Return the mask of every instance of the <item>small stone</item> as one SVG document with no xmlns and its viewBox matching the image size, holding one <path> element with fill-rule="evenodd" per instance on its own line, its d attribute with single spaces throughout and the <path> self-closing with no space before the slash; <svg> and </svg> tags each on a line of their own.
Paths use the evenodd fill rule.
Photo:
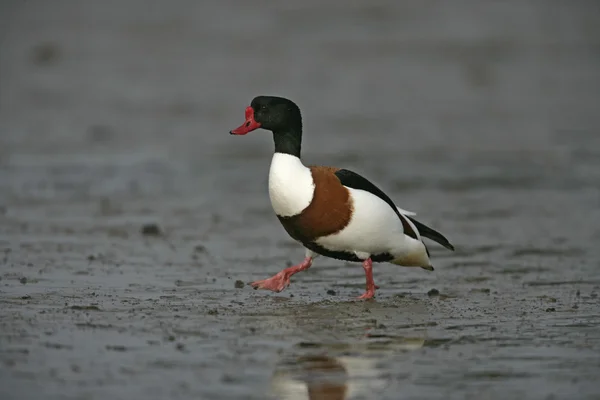
<svg viewBox="0 0 600 400">
<path fill-rule="evenodd" d="M 547 308 L 546 311 L 547 312 L 554 312 L 556 311 L 554 307 L 549 307 L 551 308 Z"/>
<path fill-rule="evenodd" d="M 97 258 L 93 255 L 88 255 L 87 260 L 90 261 L 90 262 L 95 260 Z"/>
<path fill-rule="evenodd" d="M 113 129 L 109 125 L 103 124 L 95 124 L 88 127 L 88 138 L 93 142 L 98 142 L 98 143 L 110 141 L 115 135 Z"/>
<path fill-rule="evenodd" d="M 245 285 L 243 281 L 239 280 L 236 280 L 234 284 L 234 287 L 238 289 L 240 289 L 244 288 Z"/>
<path fill-rule="evenodd" d="M 330 289 L 328 291 L 327 289 L 327 294 L 333 296 L 337 295 L 336 294 L 336 292 L 334 290 Z"/>
<path fill-rule="evenodd" d="M 224 374 L 221 378 L 221 382 L 226 383 L 231 383 L 235 382 L 235 378 L 232 375 L 228 374 Z"/>
<path fill-rule="evenodd" d="M 200 244 L 194 247 L 194 251 L 197 253 L 205 253 L 207 251 L 206 247 Z"/>
<path fill-rule="evenodd" d="M 580 297 L 580 292 L 579 288 L 576 292 L 576 296 L 579 297 Z"/>
<path fill-rule="evenodd" d="M 60 57 L 60 48 L 57 43 L 49 42 L 45 42 L 37 45 L 33 47 L 32 52 L 32 61 L 35 65 L 42 66 L 47 66 L 52 64 L 56 62 Z"/>
<path fill-rule="evenodd" d="M 71 306 L 71 309 L 75 310 L 92 311 L 101 311 L 99 307 L 95 305 L 75 305 Z"/>
<path fill-rule="evenodd" d="M 175 347 L 176 349 L 176 350 L 180 351 L 184 351 L 185 349 L 185 345 L 182 343 L 177 343 Z"/>
<path fill-rule="evenodd" d="M 211 315 L 218 315 L 218 310 L 216 309 L 212 309 L 208 311 L 208 314 Z"/>
<path fill-rule="evenodd" d="M 112 351 L 120 352 L 124 352 L 128 349 L 125 346 L 121 345 L 106 345 L 106 349 Z"/>
<path fill-rule="evenodd" d="M 438 290 L 434 288 L 435 289 L 432 289 L 427 293 L 429 297 L 433 297 L 441 295 L 440 294 L 439 290 Z"/>
<path fill-rule="evenodd" d="M 141 229 L 141 233 L 146 236 L 160 236 L 161 232 L 160 227 L 156 224 L 144 224 Z"/>
<path fill-rule="evenodd" d="M 19 279 L 19 282 L 24 285 L 27 284 L 27 280 L 28 281 L 26 277 L 23 277 Z"/>
<path fill-rule="evenodd" d="M 175 341 L 175 336 L 173 335 L 171 335 L 167 337 L 167 340 L 171 342 Z"/>
</svg>

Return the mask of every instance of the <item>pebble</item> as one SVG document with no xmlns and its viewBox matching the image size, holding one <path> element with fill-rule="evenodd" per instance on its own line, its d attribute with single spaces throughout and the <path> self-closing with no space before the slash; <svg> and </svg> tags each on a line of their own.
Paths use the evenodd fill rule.
<svg viewBox="0 0 600 400">
<path fill-rule="evenodd" d="M 161 235 L 161 231 L 159 226 L 156 224 L 144 224 L 141 229 L 141 233 L 146 236 L 157 236 Z"/>
</svg>

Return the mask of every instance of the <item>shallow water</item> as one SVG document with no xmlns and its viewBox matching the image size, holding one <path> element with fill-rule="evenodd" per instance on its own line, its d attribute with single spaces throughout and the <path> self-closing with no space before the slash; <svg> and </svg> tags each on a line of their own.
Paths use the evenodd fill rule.
<svg viewBox="0 0 600 400">
<path fill-rule="evenodd" d="M 5 399 L 197 398 L 206 399 L 330 399 L 599 398 L 600 348 L 600 187 L 600 73 L 598 8 L 594 2 L 353 2 L 220 2 L 12 1 L 0 3 L 0 398 Z M 354 302 L 365 286 L 360 265 L 319 258 L 281 294 L 261 292 L 235 284 L 266 277 L 301 259 L 304 251 L 285 235 L 270 207 L 265 183 L 273 144 L 269 134 L 257 132 L 242 138 L 226 134 L 241 123 L 245 106 L 256 94 L 277 94 L 295 99 L 305 113 L 305 162 L 348 167 L 372 179 L 404 208 L 417 212 L 422 221 L 445 233 L 458 249 L 453 253 L 431 244 L 435 272 L 378 264 L 373 270 L 379 289 L 375 302 Z M 143 224 L 158 224 L 159 235 L 142 235 Z"/>
</svg>

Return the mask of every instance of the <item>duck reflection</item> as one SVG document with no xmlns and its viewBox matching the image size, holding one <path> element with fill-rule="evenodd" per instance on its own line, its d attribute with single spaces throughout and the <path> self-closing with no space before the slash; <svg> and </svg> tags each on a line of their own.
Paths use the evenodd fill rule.
<svg viewBox="0 0 600 400">
<path fill-rule="evenodd" d="M 422 339 L 395 338 L 386 340 L 381 338 L 370 343 L 350 344 L 332 344 L 300 343 L 294 350 L 295 355 L 288 355 L 277 366 L 272 381 L 272 394 L 275 399 L 286 400 L 339 400 L 350 399 L 360 395 L 369 398 L 376 392 L 385 388 L 388 381 L 382 377 L 382 371 L 376 367 L 387 358 L 399 351 L 407 351 L 421 348 L 426 341 Z M 313 354 L 298 355 L 298 351 Z"/>
<path fill-rule="evenodd" d="M 296 358 L 295 366 L 290 364 L 291 370 L 287 370 L 292 374 L 281 374 L 277 375 L 275 381 L 280 384 L 284 384 L 278 388 L 287 390 L 277 391 L 281 399 L 291 399 L 332 400 L 341 400 L 346 399 L 348 388 L 348 374 L 347 370 L 341 362 L 335 358 L 324 355 L 310 355 Z"/>
</svg>

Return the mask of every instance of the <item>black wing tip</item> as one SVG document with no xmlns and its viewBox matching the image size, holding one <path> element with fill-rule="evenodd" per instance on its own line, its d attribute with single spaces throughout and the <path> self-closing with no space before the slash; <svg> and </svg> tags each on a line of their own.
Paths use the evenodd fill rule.
<svg viewBox="0 0 600 400">
<path fill-rule="evenodd" d="M 429 236 L 426 235 L 422 233 L 422 236 L 426 237 L 436 242 L 445 248 L 451 251 L 455 251 L 455 248 L 449 241 L 445 240 L 441 240 L 441 238 L 436 238 Z"/>
<path fill-rule="evenodd" d="M 440 239 L 444 238 L 442 239 L 444 240 L 436 241 L 445 248 L 452 251 L 455 251 L 455 247 L 442 235 L 440 233 L 441 238 Z M 434 240 L 433 238 L 432 240 Z"/>
<path fill-rule="evenodd" d="M 430 239 L 436 242 L 441 245 L 448 250 L 455 251 L 454 247 L 445 236 L 433 229 L 429 227 L 409 216 L 408 218 L 415 224 L 415 226 L 421 235 Z"/>
<path fill-rule="evenodd" d="M 442 235 L 437 232 L 435 232 L 439 235 L 427 235 L 422 233 L 423 236 L 427 237 L 432 240 L 443 246 L 445 248 L 451 251 L 455 251 L 455 247 Z M 431 237 L 434 236 L 436 237 Z"/>
<path fill-rule="evenodd" d="M 455 251 L 455 248 L 451 243 L 447 242 L 446 244 L 442 244 L 442 246 L 451 251 Z"/>
</svg>

